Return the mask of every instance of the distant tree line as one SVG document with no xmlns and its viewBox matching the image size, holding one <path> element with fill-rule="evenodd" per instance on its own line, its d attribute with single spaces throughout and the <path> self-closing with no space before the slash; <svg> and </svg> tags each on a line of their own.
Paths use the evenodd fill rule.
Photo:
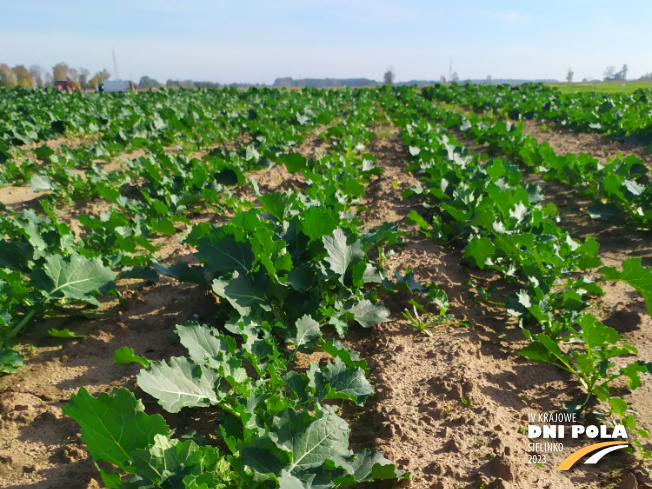
<svg viewBox="0 0 652 489">
<path fill-rule="evenodd" d="M 378 86 L 383 84 L 377 81 L 365 78 L 342 79 L 330 78 L 322 78 L 316 79 L 312 78 L 294 79 L 291 77 L 283 77 L 281 78 L 276 78 L 273 84 L 276 87 L 296 87 L 301 88 L 305 87 L 322 88 L 334 88 L 346 86 L 350 87 L 371 86 Z"/>
<path fill-rule="evenodd" d="M 28 88 L 45 87 L 52 87 L 56 81 L 66 81 L 74 83 L 80 89 L 96 89 L 99 83 L 109 79 L 110 73 L 105 69 L 96 73 L 91 77 L 88 69 L 82 67 L 76 68 L 70 66 L 62 62 L 53 66 L 51 70 L 46 70 L 38 64 L 32 65 L 28 68 L 23 65 L 18 65 L 11 67 L 4 63 L 0 63 L 0 86 L 9 88 L 18 87 Z"/>
<path fill-rule="evenodd" d="M 111 74 L 105 69 L 96 73 L 91 77 L 88 69 L 82 67 L 74 68 L 62 62 L 53 66 L 49 71 L 37 64 L 27 67 L 23 65 L 18 65 L 11 67 L 4 63 L 0 63 L 0 87 L 12 88 L 17 87 L 29 88 L 46 87 L 53 87 L 56 81 L 65 81 L 74 83 L 78 89 L 84 90 L 89 89 L 96 90 L 99 84 L 109 79 Z M 175 80 L 169 79 L 164 85 L 169 88 L 188 88 L 192 89 L 203 88 L 217 88 L 222 85 L 211 81 Z M 163 84 L 148 76 L 142 76 L 137 88 L 144 89 L 162 88 Z"/>
<path fill-rule="evenodd" d="M 615 66 L 609 66 L 605 69 L 604 74 L 604 81 L 625 81 L 627 76 L 628 68 L 627 64 L 624 64 L 620 72 L 615 72 Z"/>
</svg>

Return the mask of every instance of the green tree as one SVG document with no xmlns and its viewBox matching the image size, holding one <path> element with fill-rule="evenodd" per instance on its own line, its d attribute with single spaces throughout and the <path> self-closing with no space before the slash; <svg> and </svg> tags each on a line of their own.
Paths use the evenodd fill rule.
<svg viewBox="0 0 652 489">
<path fill-rule="evenodd" d="M 395 78 L 395 74 L 393 70 L 393 67 L 391 67 L 384 73 L 383 80 L 385 85 L 393 85 L 394 83 Z"/>
<path fill-rule="evenodd" d="M 566 78 L 567 83 L 572 83 L 574 73 L 570 67 L 569 66 Z"/>
<path fill-rule="evenodd" d="M 17 85 L 23 88 L 34 88 L 34 81 L 30 73 L 27 68 L 23 65 L 18 65 L 12 68 L 12 69 L 16 77 Z"/>
<path fill-rule="evenodd" d="M 68 76 L 69 66 L 65 63 L 62 62 L 52 67 L 53 81 L 57 81 L 68 80 Z"/>
<path fill-rule="evenodd" d="M 0 86 L 10 88 L 16 87 L 18 83 L 17 78 L 15 74 L 11 68 L 7 65 L 3 63 L 0 63 Z"/>
<path fill-rule="evenodd" d="M 89 84 L 92 88 L 97 89 L 98 85 L 103 82 L 109 79 L 110 77 L 110 73 L 105 69 L 100 72 L 98 72 L 89 80 Z"/>
<path fill-rule="evenodd" d="M 143 89 L 159 88 L 161 85 L 158 81 L 147 76 L 142 76 L 138 84 L 138 88 Z"/>
</svg>

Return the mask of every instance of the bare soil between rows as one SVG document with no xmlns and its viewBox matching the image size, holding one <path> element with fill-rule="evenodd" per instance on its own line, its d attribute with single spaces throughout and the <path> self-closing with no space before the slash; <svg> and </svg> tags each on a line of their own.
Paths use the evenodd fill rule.
<svg viewBox="0 0 652 489">
<path fill-rule="evenodd" d="M 408 232 L 404 246 L 393 247 L 396 254 L 385 261 L 390 271 L 412 269 L 419 279 L 434 282 L 447 292 L 455 318 L 470 321 L 471 327 L 433 328 L 431 338 L 419 334 L 400 316 L 411 298 L 405 294 L 390 294 L 382 299 L 392 314 L 389 322 L 369 330 L 354 327 L 345 341 L 368 361 L 376 393 L 363 408 L 345 404 L 343 414 L 352 426 L 351 446 L 356 451 L 366 447 L 380 449 L 403 470 L 412 472 L 412 481 L 377 483 L 360 487 L 398 487 L 415 489 L 492 488 L 622 488 L 651 487 L 632 457 L 618 451 L 592 467 L 581 465 L 568 472 L 555 471 L 556 466 L 574 450 L 589 443 L 584 440 L 564 440 L 564 452 L 550 454 L 542 468 L 530 463 L 526 427 L 529 413 L 556 413 L 564 401 L 581 396 L 580 387 L 559 369 L 523 359 L 517 352 L 527 344 L 515 321 L 502 307 L 476 303 L 475 293 L 462 283 L 469 280 L 499 285 L 496 300 L 509 291 L 498 275 L 464 266 L 462 249 L 442 246 L 418 235 L 405 218 L 419 203 L 401 197 L 402 192 L 418 181 L 404 170 L 408 156 L 396 129 L 390 127 L 368 148 L 385 172 L 368 185 L 363 216 L 369 227 L 392 221 Z M 181 354 L 183 349 L 167 335 L 170 328 L 198 312 L 209 313 L 219 306 L 201 287 L 164 279 L 157 285 L 145 285 L 139 281 L 122 281 L 118 287 L 134 291 L 132 298 L 105 303 L 101 320 L 52 318 L 37 325 L 23 341 L 27 365 L 16 374 L 0 378 L 0 487 L 43 489 L 77 489 L 105 487 L 79 438 L 78 426 L 61 414 L 61 408 L 82 385 L 95 395 L 121 386 L 136 390 L 137 365 L 120 366 L 113 363 L 113 351 L 126 345 L 154 360 Z M 581 214 L 582 200 L 563 187 L 546 186 L 546 195 L 562 209 L 562 223 L 582 235 L 597 234 L 605 264 L 619 266 L 627 256 L 640 256 L 652 266 L 651 236 L 624 229 L 605 230 Z M 640 349 L 640 359 L 652 359 L 652 322 L 640 297 L 624 286 L 606 284 L 607 295 L 595 304 L 592 312 Z M 179 435 L 191 428 L 205 434 L 215 433 L 209 410 L 183 410 L 178 416 L 164 415 Z M 278 167 L 254 175 L 261 191 L 300 189 L 304 184 L 302 177 Z M 648 378 L 632 395 L 622 390 L 645 428 L 652 431 L 651 382 Z M 46 336 L 47 328 L 58 325 L 89 335 L 78 342 L 62 342 Z M 193 262 L 191 251 L 172 241 L 165 256 Z M 313 157 L 322 141 L 310 137 L 299 150 Z M 243 187 L 241 196 L 254 199 L 253 191 Z M 146 404 L 148 412 L 161 412 L 151 403 Z"/>
</svg>

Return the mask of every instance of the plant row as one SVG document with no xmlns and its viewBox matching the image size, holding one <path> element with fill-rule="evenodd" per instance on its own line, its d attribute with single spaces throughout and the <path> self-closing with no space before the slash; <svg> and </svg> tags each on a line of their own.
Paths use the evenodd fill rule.
<svg viewBox="0 0 652 489">
<path fill-rule="evenodd" d="M 652 142 L 652 92 L 648 89 L 639 89 L 630 94 L 626 93 L 610 93 L 588 92 L 562 93 L 558 88 L 540 83 L 528 83 L 520 85 L 435 85 L 430 93 L 434 100 L 470 107 L 476 112 L 486 112 L 516 120 L 538 118 L 552 121 L 561 126 L 580 132 L 589 132 L 603 134 L 615 140 L 623 140 L 648 145 Z"/>
<path fill-rule="evenodd" d="M 535 138 L 525 132 L 522 123 L 501 122 L 486 116 L 478 116 L 472 113 L 463 114 L 438 106 L 437 120 L 449 129 L 454 128 L 471 137 L 478 143 L 488 145 L 488 154 L 504 154 L 516 163 L 522 164 L 541 174 L 546 180 L 564 183 L 572 186 L 595 202 L 586 210 L 590 217 L 597 219 L 614 219 L 625 220 L 633 227 L 649 229 L 652 221 L 652 187 L 650 183 L 650 171 L 641 159 L 634 155 L 623 157 L 619 156 L 602 165 L 598 159 L 586 154 L 573 154 L 557 155 L 548 143 L 539 144 Z M 429 98 L 430 89 L 424 89 L 424 95 Z"/>
<path fill-rule="evenodd" d="M 557 208 L 552 204 L 540 205 L 543 195 L 539 186 L 522 183 L 519 168 L 499 158 L 483 161 L 459 143 L 442 127 L 433 128 L 429 121 L 438 117 L 438 109 L 414 91 L 400 90 L 384 100 L 387 111 L 402 129 L 402 137 L 413 159 L 406 169 L 420 175 L 422 185 L 406 191 L 405 197 L 420 196 L 426 203 L 429 222 L 414 212 L 411 218 L 435 239 L 442 242 L 457 242 L 464 246 L 465 261 L 481 269 L 494 269 L 515 287 L 504 305 L 508 312 L 518 318 L 520 327 L 531 343 L 520 353 L 531 360 L 553 364 L 573 375 L 587 392 L 586 398 L 574 404 L 575 409 L 583 410 L 594 395 L 598 400 L 609 403 L 612 413 L 633 432 L 649 440 L 646 431 L 637 430 L 634 415 L 628 412 L 626 403 L 612 394 L 610 385 L 618 378 L 625 378 L 630 389 L 639 387 L 642 374 L 651 372 L 652 364 L 637 360 L 619 368 L 614 360 L 617 356 L 637 354 L 636 347 L 624 343 L 615 330 L 602 324 L 586 311 L 591 297 L 603 294 L 600 281 L 623 281 L 641 293 L 646 300 L 648 313 L 652 313 L 652 271 L 642 266 L 640 259 L 630 258 L 625 261 L 621 270 L 602 266 L 596 240 L 588 237 L 583 243 L 573 239 L 565 229 L 557 224 Z M 640 455 L 646 457 L 650 455 L 636 439 Z M 488 291 L 479 287 L 484 297 L 488 298 Z M 597 279 L 588 274 L 597 269 Z"/>
<path fill-rule="evenodd" d="M 348 449 L 350 427 L 337 413 L 343 401 L 362 405 L 374 391 L 367 378 L 366 362 L 339 340 L 353 324 L 366 329 L 389 319 L 389 312 L 378 300 L 378 295 L 399 288 L 414 289 L 447 309 L 445 295 L 434 285 L 413 283 L 405 276 L 392 283 L 373 258 L 386 243 L 396 244 L 401 237 L 389 224 L 367 231 L 355 213 L 369 180 L 380 173 L 373 156 L 363 152 L 374 136 L 371 125 L 379 115 L 371 92 L 360 92 L 351 103 L 346 120 L 324 131 L 322 137 L 330 143 L 330 154 L 311 160 L 295 152 L 274 155 L 274 162 L 302 175 L 306 186 L 298 192 L 258 193 L 256 206 L 238 209 L 227 225 L 203 223 L 192 227 L 182 241 L 195 249 L 199 265 L 151 263 L 132 272 L 150 276 L 155 273 L 198 284 L 214 293 L 220 303 L 216 315 L 175 327 L 176 335 L 189 352 L 185 356 L 152 362 L 127 348 L 116 351 L 117 363 L 136 361 L 145 366 L 138 376 L 138 387 L 156 399 L 166 412 L 175 413 L 184 408 L 205 408 L 215 412 L 215 432 L 218 442 L 199 437 L 189 439 L 175 438 L 161 416 L 148 416 L 133 395 L 124 389 L 94 399 L 82 388 L 64 411 L 81 425 L 82 437 L 96 462 L 107 462 L 115 468 L 100 469 L 106 487 L 216 487 L 279 488 L 343 487 L 359 482 L 407 477 L 379 452 L 364 450 L 355 454 Z M 329 361 L 322 365 L 314 361 L 305 368 L 298 368 L 298 360 L 316 351 L 328 353 Z"/>
</svg>

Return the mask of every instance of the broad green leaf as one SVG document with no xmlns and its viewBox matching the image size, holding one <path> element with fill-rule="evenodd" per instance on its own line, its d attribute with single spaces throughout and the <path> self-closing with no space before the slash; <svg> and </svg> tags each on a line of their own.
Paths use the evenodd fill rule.
<svg viewBox="0 0 652 489">
<path fill-rule="evenodd" d="M 549 350 L 541 343 L 538 341 L 534 341 L 529 345 L 522 349 L 519 354 L 533 361 L 537 362 L 554 363 L 556 360 Z"/>
<path fill-rule="evenodd" d="M 315 343 L 317 341 L 321 338 L 321 333 L 319 323 L 313 319 L 310 315 L 306 314 L 296 321 L 295 325 L 297 330 L 296 335 L 289 337 L 287 341 L 299 347 L 302 345 Z"/>
<path fill-rule="evenodd" d="M 299 153 L 291 152 L 292 153 L 282 154 L 277 157 L 278 163 L 285 165 L 288 172 L 292 174 L 305 169 L 307 160 L 304 156 Z"/>
<path fill-rule="evenodd" d="M 88 337 L 85 335 L 78 334 L 73 332 L 68 329 L 63 329 L 61 330 L 52 328 L 47 332 L 50 336 L 58 338 L 71 339 L 82 339 Z"/>
<path fill-rule="evenodd" d="M 34 175 L 30 180 L 29 184 L 34 192 L 44 192 L 54 190 L 56 189 L 56 185 L 53 184 L 49 177 L 41 175 Z"/>
<path fill-rule="evenodd" d="M 167 487 L 180 487 L 185 476 L 191 473 L 198 475 L 201 471 L 201 452 L 198 445 L 191 440 L 180 442 L 161 435 L 155 435 L 154 444 L 143 449 L 137 450 L 131 453 L 130 460 L 138 475 L 154 482 L 156 486 Z"/>
<path fill-rule="evenodd" d="M 231 279 L 214 279 L 212 287 L 213 291 L 219 296 L 225 299 L 243 316 L 248 315 L 251 311 L 252 307 L 257 305 L 264 308 L 268 309 L 269 307 L 265 305 L 268 299 L 265 293 L 266 288 L 264 284 L 260 284 L 246 275 L 234 272 Z"/>
<path fill-rule="evenodd" d="M 286 471 L 282 469 L 281 475 L 278 479 L 279 485 L 279 489 L 311 489 L 312 485 L 310 484 L 306 484 L 298 478 Z"/>
<path fill-rule="evenodd" d="M 585 314 L 580 320 L 579 324 L 582 330 L 584 342 L 589 349 L 602 348 L 612 345 L 620 341 L 621 338 L 617 331 L 610 327 L 605 326 L 599 322 L 590 314 Z"/>
<path fill-rule="evenodd" d="M 152 444 L 156 435 L 162 435 L 167 436 L 169 429 L 161 415 L 147 415 L 141 402 L 129 391 L 125 389 L 116 389 L 110 394 L 102 393 L 96 398 L 92 397 L 83 386 L 77 394 L 72 395 L 70 403 L 62 408 L 63 413 L 75 420 L 81 427 L 82 440 L 87 446 L 88 451 L 96 462 L 105 461 L 117 466 L 122 470 L 131 471 L 126 463 L 131 453 L 139 449 L 143 449 Z"/>
<path fill-rule="evenodd" d="M 123 365 L 131 363 L 138 363 L 146 367 L 150 364 L 146 357 L 140 356 L 135 354 L 133 349 L 128 347 L 124 347 L 119 349 L 115 350 L 114 355 L 114 362 L 119 365 Z"/>
<path fill-rule="evenodd" d="M 484 269 L 487 264 L 487 262 L 495 253 L 495 247 L 491 239 L 487 237 L 482 238 L 477 238 L 468 243 L 465 249 L 465 256 L 475 259 L 476 266 L 481 269 Z"/>
<path fill-rule="evenodd" d="M 404 478 L 409 480 L 411 474 L 402 472 L 396 469 L 395 465 L 385 458 L 383 452 L 373 451 L 365 449 L 356 455 L 352 465 L 354 472 L 340 478 L 335 481 L 337 487 L 341 487 L 363 482 L 370 482 L 374 480 L 393 479 L 400 479 Z"/>
<path fill-rule="evenodd" d="M 302 213 L 301 229 L 304 234 L 309 237 L 311 241 L 321 240 L 323 236 L 331 235 L 337 227 L 338 222 L 331 212 L 324 208 L 314 207 L 310 207 Z"/>
<path fill-rule="evenodd" d="M 207 366 L 201 366 L 184 357 L 172 357 L 168 364 L 164 361 L 150 362 L 149 368 L 140 372 L 137 377 L 139 387 L 146 392 L 159 400 L 159 404 L 169 412 L 176 413 L 184 407 L 205 407 L 218 404 L 218 397 L 216 389 L 220 376 L 212 369 Z"/>
<path fill-rule="evenodd" d="M 97 301 L 91 294 L 96 292 L 105 293 L 114 286 L 115 273 L 105 267 L 99 259 L 95 258 L 87 259 L 77 255 L 72 255 L 65 257 L 58 255 L 51 255 L 46 258 L 42 269 L 33 270 L 31 277 L 33 285 L 41 291 L 43 295 L 50 299 L 62 297 L 69 299 L 86 301 L 98 305 Z"/>
<path fill-rule="evenodd" d="M 328 255 L 325 259 L 329 264 L 332 271 L 339 275 L 339 280 L 343 285 L 345 275 L 350 264 L 363 259 L 364 255 L 362 251 L 360 242 L 358 241 L 348 246 L 346 236 L 342 230 L 338 228 L 329 236 L 325 236 L 321 239 L 327 251 Z"/>
<path fill-rule="evenodd" d="M 612 412 L 618 416 L 623 416 L 627 409 L 627 403 L 621 399 L 612 397 L 609 400 L 610 407 Z"/>
<path fill-rule="evenodd" d="M 363 327 L 368 328 L 387 321 L 390 315 L 389 310 L 379 304 L 375 304 L 367 299 L 363 299 L 348 310 L 350 312 L 354 315 L 354 320 L 359 323 Z"/>
<path fill-rule="evenodd" d="M 17 351 L 11 348 L 5 347 L 0 349 L 0 373 L 8 373 L 8 374 L 17 372 L 24 364 L 24 357 Z"/>
<path fill-rule="evenodd" d="M 416 210 L 411 210 L 408 215 L 408 222 L 410 222 L 417 225 L 422 232 L 428 232 L 430 227 L 427 221 L 422 217 L 418 214 Z"/>
<path fill-rule="evenodd" d="M 339 359 L 348 366 L 358 367 L 366 371 L 367 365 L 366 361 L 362 359 L 358 353 L 348 348 L 340 340 L 330 340 L 325 342 L 321 345 L 321 349 L 328 353 L 332 356 Z"/>
<path fill-rule="evenodd" d="M 361 407 L 367 398 L 373 394 L 374 390 L 372 386 L 366 378 L 364 370 L 356 367 L 348 367 L 337 357 L 334 362 L 328 364 L 320 370 L 315 363 L 312 363 L 307 374 L 311 381 L 311 387 L 316 388 L 316 394 L 319 399 L 347 399 L 352 401 Z"/>
<path fill-rule="evenodd" d="M 216 369 L 222 364 L 222 360 L 225 356 L 229 356 L 227 344 L 217 335 L 215 330 L 205 325 L 194 324 L 176 325 L 176 330 L 179 336 L 181 344 L 188 350 L 190 359 L 199 364 L 206 364 Z"/>
<path fill-rule="evenodd" d="M 620 281 L 627 283 L 640 293 L 643 297 L 646 303 L 648 315 L 652 315 L 652 269 L 641 266 L 641 258 L 628 258 L 624 261 L 621 273 L 612 267 L 604 267 L 599 270 L 603 276 L 603 280 Z"/>
<path fill-rule="evenodd" d="M 236 271 L 244 274 L 248 272 L 255 260 L 250 244 L 237 241 L 233 235 L 218 231 L 217 233 L 208 235 L 203 237 L 198 240 L 198 249 L 196 256 L 205 263 L 206 268 L 217 275 Z"/>
<path fill-rule="evenodd" d="M 284 469 L 293 474 L 307 471 L 323 466 L 328 459 L 337 467 L 341 467 L 348 471 L 352 471 L 351 463 L 352 455 L 348 448 L 349 427 L 346 422 L 334 413 L 330 407 L 324 406 L 322 411 L 318 411 L 315 419 L 306 413 L 300 413 L 289 407 L 274 418 L 269 437 L 279 448 L 292 454 L 292 462 Z"/>
<path fill-rule="evenodd" d="M 239 447 L 240 457 L 243 464 L 254 471 L 254 480 L 262 481 L 274 478 L 280 474 L 282 470 L 287 469 L 290 460 L 288 451 L 278 446 L 272 439 L 272 434 L 268 437 L 261 437 L 254 433 L 250 439 Z"/>
<path fill-rule="evenodd" d="M 262 205 L 264 210 L 280 221 L 286 220 L 289 217 L 292 206 L 297 197 L 291 193 L 283 193 L 276 191 L 269 194 L 263 195 L 258 198 Z"/>
</svg>

